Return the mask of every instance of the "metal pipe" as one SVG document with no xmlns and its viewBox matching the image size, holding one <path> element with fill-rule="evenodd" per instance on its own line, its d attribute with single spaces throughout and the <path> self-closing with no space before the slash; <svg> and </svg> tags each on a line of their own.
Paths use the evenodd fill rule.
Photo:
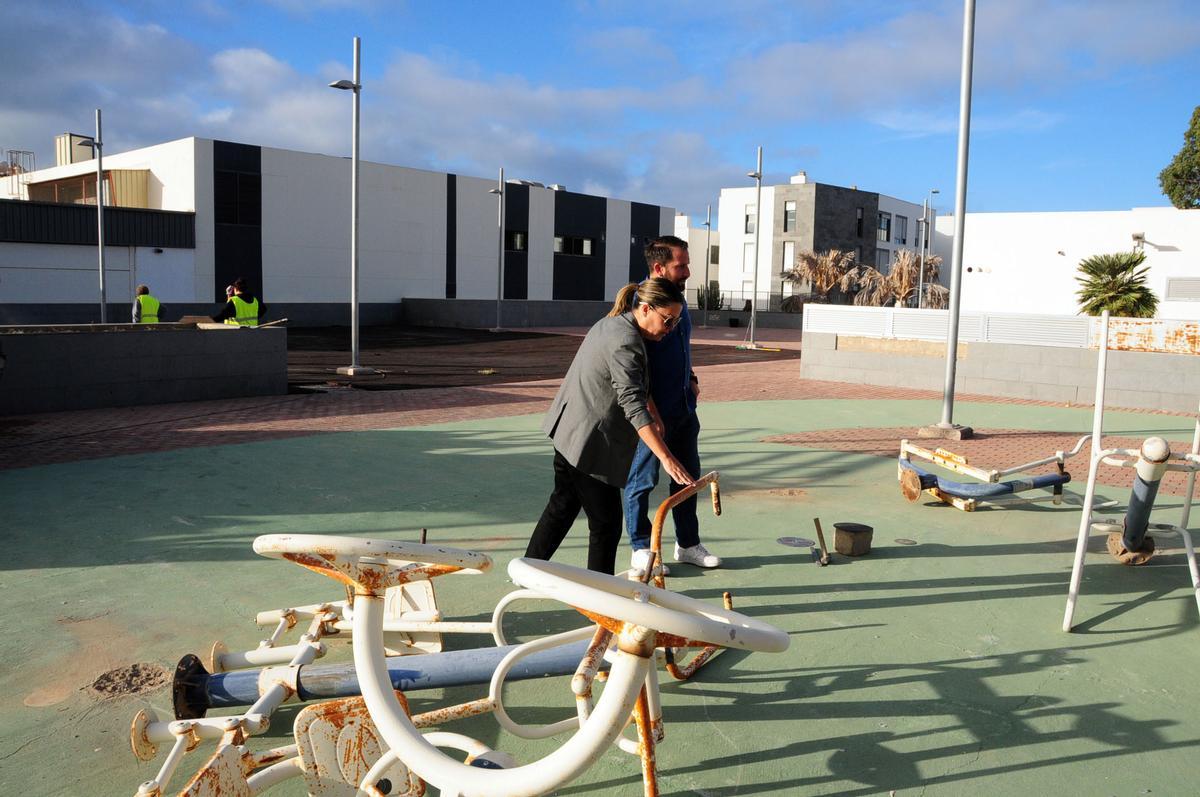
<svg viewBox="0 0 1200 797">
<path fill-rule="evenodd" d="M 1062 627 L 1064 633 L 1072 630 L 1073 616 L 1081 583 L 1082 571 L 1092 519 L 1091 514 L 1095 497 L 1095 490 L 1099 464 L 1105 453 L 1100 448 L 1102 434 L 1108 342 L 1109 338 L 1109 311 L 1105 310 L 1102 314 L 1101 330 L 1097 366 L 1089 473 L 1081 514 L 1074 560 Z"/>
<path fill-rule="evenodd" d="M 504 170 L 502 166 L 499 170 L 498 188 L 496 192 L 498 196 L 498 277 L 496 307 L 496 319 L 494 331 L 499 331 L 502 327 L 501 319 L 504 273 L 504 226 L 505 204 L 505 191 Z"/>
<path fill-rule="evenodd" d="M 352 274 L 351 292 L 352 336 L 352 360 L 351 367 L 357 368 L 359 364 L 359 196 L 360 170 L 360 98 L 361 90 L 360 51 L 360 38 L 355 36 L 353 40 L 353 84 L 352 135 L 351 248 Z"/>
<path fill-rule="evenodd" d="M 1150 517 L 1155 499 L 1170 456 L 1170 448 L 1166 441 L 1160 437 L 1151 437 L 1144 441 L 1138 452 L 1135 475 L 1125 516 L 1122 543 L 1127 551 L 1141 551 L 1148 528 Z"/>
<path fill-rule="evenodd" d="M 102 128 L 101 109 L 97 108 L 95 112 L 95 135 L 93 143 L 96 154 L 96 179 L 98 258 L 100 302 L 100 320 L 102 324 L 107 323 L 104 222 L 104 187 L 102 157 Z"/>
<path fill-rule="evenodd" d="M 760 233 L 763 222 L 763 216 L 761 202 L 761 190 L 763 171 L 762 147 L 757 147 L 757 165 L 754 174 L 756 182 L 756 215 L 754 241 L 754 267 L 752 288 L 749 344 L 751 348 L 755 348 L 757 296 L 760 256 L 759 244 L 760 240 Z"/>
<path fill-rule="evenodd" d="M 923 200 L 922 214 L 918 239 L 919 261 L 918 280 L 917 303 L 917 309 L 921 309 L 923 288 L 923 276 L 925 257 L 925 242 L 927 234 L 928 222 L 928 197 Z"/>
<path fill-rule="evenodd" d="M 949 326 L 947 338 L 945 382 L 944 386 L 942 416 L 938 426 L 944 428 L 953 428 L 953 408 L 961 295 L 962 256 L 964 240 L 970 123 L 975 0 L 964 0 L 963 47 L 960 87 L 960 112 L 958 144 L 955 212 L 955 231 L 953 244 Z"/>
<path fill-rule="evenodd" d="M 710 282 L 711 244 L 711 204 L 708 204 L 706 211 L 706 220 L 704 224 L 706 231 L 705 279 L 703 288 L 705 301 L 703 327 L 707 329 L 711 302 L 708 293 Z"/>
<path fill-rule="evenodd" d="M 501 647 L 388 657 L 387 666 L 393 688 L 406 692 L 427 689 L 488 683 L 500 662 L 519 646 L 510 645 Z M 248 706 L 258 701 L 260 668 L 219 673 L 200 673 L 194 678 L 188 705 L 201 716 L 208 710 Z M 297 699 L 302 702 L 360 695 L 361 689 L 352 664 L 303 665 L 296 675 Z M 586 642 L 564 645 L 534 654 L 514 665 L 507 677 L 513 681 L 572 673 L 586 649 Z"/>
</svg>

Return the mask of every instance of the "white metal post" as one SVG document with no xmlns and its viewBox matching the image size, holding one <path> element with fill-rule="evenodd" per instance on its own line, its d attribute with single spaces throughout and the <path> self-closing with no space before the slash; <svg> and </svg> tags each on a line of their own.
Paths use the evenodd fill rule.
<svg viewBox="0 0 1200 797">
<path fill-rule="evenodd" d="M 946 368 L 941 421 L 936 425 L 942 429 L 953 429 L 953 408 L 961 293 L 962 256 L 964 240 L 971 101 L 975 0 L 964 0 L 963 47 L 960 86 L 960 116 L 958 136 L 957 171 L 955 209 L 955 232 L 953 244 L 949 326 L 946 350 Z M 970 436 L 964 427 L 962 436 Z"/>
<path fill-rule="evenodd" d="M 923 200 L 923 207 L 918 239 L 919 259 L 917 302 L 917 309 L 920 309 L 922 305 L 923 281 L 923 275 L 925 259 L 925 242 L 927 234 L 928 224 L 928 198 Z"/>
<path fill-rule="evenodd" d="M 706 228 L 706 235 L 705 278 L 703 288 L 703 292 L 705 305 L 704 308 L 703 327 L 707 329 L 710 309 L 710 298 L 707 292 L 710 284 L 709 279 L 709 275 L 711 259 L 711 204 L 708 204 L 706 211 L 706 221 L 703 223 Z"/>
<path fill-rule="evenodd" d="M 359 365 L 359 194 L 360 172 L 360 99 L 361 91 L 360 36 L 353 39 L 353 83 L 347 86 L 343 80 L 330 85 L 336 88 L 349 89 L 353 92 L 352 111 L 352 142 L 351 209 L 351 238 L 350 243 L 351 269 L 351 366 L 338 368 L 338 374 L 353 376 L 376 374 L 375 369 Z"/>
<path fill-rule="evenodd" d="M 490 192 L 498 195 L 498 277 L 496 301 L 496 317 L 495 326 L 492 331 L 497 332 L 502 329 L 501 317 L 504 275 L 504 227 L 505 205 L 505 189 L 504 170 L 502 166 L 499 171 L 498 187 Z"/>
<path fill-rule="evenodd" d="M 1072 629 L 1073 617 L 1081 582 L 1082 571 L 1092 520 L 1092 513 L 1102 443 L 1109 323 L 1109 313 L 1106 309 L 1102 314 L 1095 391 L 1089 474 L 1084 498 L 1072 571 L 1062 627 L 1066 633 Z"/>
<path fill-rule="evenodd" d="M 753 174 L 756 181 L 756 213 L 754 243 L 754 267 L 752 287 L 749 348 L 755 348 L 757 297 L 760 255 L 760 233 L 763 222 L 763 215 L 761 203 L 761 188 L 763 172 L 762 165 L 763 156 L 761 145 L 757 149 L 757 159 L 756 170 Z"/>
<path fill-rule="evenodd" d="M 93 141 L 94 148 L 96 155 L 96 183 L 99 288 L 100 296 L 100 323 L 107 323 L 104 224 L 104 186 L 102 156 L 102 130 L 101 109 L 97 108 L 95 112 L 95 135 Z"/>
</svg>

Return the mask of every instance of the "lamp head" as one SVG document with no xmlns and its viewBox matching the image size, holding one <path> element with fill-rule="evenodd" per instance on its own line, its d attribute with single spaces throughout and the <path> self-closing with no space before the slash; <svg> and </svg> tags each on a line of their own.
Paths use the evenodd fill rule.
<svg viewBox="0 0 1200 797">
<path fill-rule="evenodd" d="M 360 87 L 351 80 L 342 79 L 328 84 L 331 88 L 343 90 L 356 90 Z"/>
</svg>

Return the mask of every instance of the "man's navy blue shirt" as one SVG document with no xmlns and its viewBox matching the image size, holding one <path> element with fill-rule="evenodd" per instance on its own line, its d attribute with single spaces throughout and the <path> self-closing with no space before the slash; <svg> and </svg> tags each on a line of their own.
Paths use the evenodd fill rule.
<svg viewBox="0 0 1200 797">
<path fill-rule="evenodd" d="M 645 340 L 645 346 L 649 363 L 650 393 L 664 421 L 674 421 L 696 411 L 696 398 L 691 386 L 690 336 L 692 327 L 688 308 L 685 301 L 678 324 L 660 341 Z"/>
</svg>

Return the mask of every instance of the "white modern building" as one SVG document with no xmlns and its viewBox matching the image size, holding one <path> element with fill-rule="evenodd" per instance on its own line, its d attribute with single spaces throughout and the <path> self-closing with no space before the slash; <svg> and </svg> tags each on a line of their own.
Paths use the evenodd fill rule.
<svg viewBox="0 0 1200 797">
<path fill-rule="evenodd" d="M 203 310 L 224 299 L 225 286 L 240 275 L 279 314 L 310 323 L 344 323 L 350 290 L 350 160 L 345 158 L 198 138 L 187 138 L 104 157 L 106 196 L 106 292 L 109 303 L 127 307 L 137 283 L 147 283 L 172 315 Z M 360 175 L 359 292 L 364 321 L 393 317 L 397 303 L 406 298 L 477 300 L 497 298 L 500 232 L 495 180 L 363 161 Z M 610 300 L 622 284 L 645 275 L 643 248 L 647 239 L 674 230 L 674 208 L 572 192 L 519 179 L 505 184 L 504 299 L 529 301 Z M 95 199 L 95 161 L 90 159 L 0 178 L 0 324 L 88 320 L 99 299 Z M 60 160 L 69 161 L 78 146 L 59 146 Z M 125 312 L 114 307 L 111 318 L 123 321 Z"/>
<path fill-rule="evenodd" d="M 1200 319 L 1200 211 L 1160 207 L 1114 211 L 1060 212 L 968 213 L 965 218 L 961 310 L 968 311 L 1073 315 L 1079 311 L 1076 295 L 1079 262 L 1093 255 L 1134 250 L 1144 251 L 1149 272 L 1149 285 L 1159 299 L 1158 318 Z M 936 220 L 934 251 L 945 259 L 944 273 L 948 273 L 954 232 L 954 216 L 944 216 Z"/>
<path fill-rule="evenodd" d="M 688 284 L 689 292 L 704 284 L 707 267 L 709 281 L 717 281 L 720 256 L 720 233 L 715 222 L 709 227 L 704 227 L 704 221 L 693 227 L 693 220 L 685 214 L 676 214 L 674 235 L 687 242 L 691 261 L 690 269 L 692 276 Z M 705 252 L 706 245 L 708 249 L 707 262 Z M 689 293 L 689 301 L 695 294 Z"/>
<path fill-rule="evenodd" d="M 761 186 L 762 212 L 756 207 L 756 187 L 724 188 L 720 194 L 719 232 L 723 250 L 718 277 L 722 292 L 734 309 L 741 309 L 755 291 L 755 269 L 758 275 L 756 308 L 763 310 L 776 309 L 794 287 L 780 276 L 793 268 L 798 252 L 837 249 L 854 253 L 858 262 L 872 265 L 887 273 L 899 249 L 917 250 L 922 206 L 876 193 L 809 181 L 805 172 L 799 172 L 785 185 Z M 755 252 L 755 226 L 763 219 L 759 252 Z"/>
</svg>

